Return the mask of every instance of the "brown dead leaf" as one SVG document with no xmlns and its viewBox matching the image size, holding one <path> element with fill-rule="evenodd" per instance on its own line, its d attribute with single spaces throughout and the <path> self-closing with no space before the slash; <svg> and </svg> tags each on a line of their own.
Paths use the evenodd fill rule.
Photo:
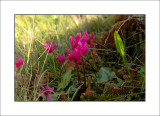
<svg viewBox="0 0 160 116">
<path fill-rule="evenodd" d="M 71 62 L 68 62 L 65 66 L 62 72 L 66 72 L 68 70 L 76 68 L 75 67 L 75 63 Z"/>
<path fill-rule="evenodd" d="M 63 90 L 60 95 L 61 95 L 61 97 L 64 101 L 67 100 L 67 97 L 65 93 L 64 92 Z"/>
<path fill-rule="evenodd" d="M 91 89 L 91 86 L 89 86 L 86 90 L 86 92 L 84 93 L 94 95 L 92 94 L 97 93 L 95 91 Z"/>
<path fill-rule="evenodd" d="M 97 63 L 97 57 L 98 55 L 95 49 L 94 48 L 91 52 L 91 56 L 94 62 Z"/>
<path fill-rule="evenodd" d="M 131 80 L 131 77 L 128 75 L 123 75 L 123 79 L 127 80 Z"/>
<path fill-rule="evenodd" d="M 118 100 L 121 101 L 125 101 L 126 100 L 125 97 L 122 97 Z"/>
<path fill-rule="evenodd" d="M 92 90 L 90 84 L 91 77 L 89 76 L 87 79 L 88 84 L 88 88 L 86 89 L 85 93 L 82 93 L 82 95 L 86 97 L 88 94 L 92 95 L 96 93 L 96 91 Z"/>
<path fill-rule="evenodd" d="M 49 81 L 48 77 L 44 76 L 42 78 L 41 76 L 40 83 L 41 84 L 45 84 Z"/>
</svg>

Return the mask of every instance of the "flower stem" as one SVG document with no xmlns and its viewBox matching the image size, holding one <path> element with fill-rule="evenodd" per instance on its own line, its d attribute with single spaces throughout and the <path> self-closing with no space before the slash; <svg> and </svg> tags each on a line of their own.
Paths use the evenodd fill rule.
<svg viewBox="0 0 160 116">
<path fill-rule="evenodd" d="M 53 59 L 54 67 L 54 71 L 56 75 L 57 76 L 58 76 L 57 73 L 56 60 L 56 58 L 53 50 Z"/>
<path fill-rule="evenodd" d="M 53 55 L 56 62 L 57 63 L 61 73 L 62 75 L 62 70 L 56 58 L 54 51 L 53 50 Z M 56 66 L 56 68 L 57 68 L 57 67 Z M 57 72 L 57 71 L 56 70 L 56 72 Z"/>
<path fill-rule="evenodd" d="M 78 88 L 80 84 L 80 75 L 79 70 L 78 63 L 76 63 L 77 72 L 78 80 Z"/>
<path fill-rule="evenodd" d="M 53 50 L 53 55 L 56 62 L 57 62 L 57 60 L 54 52 Z"/>
<path fill-rule="evenodd" d="M 83 59 L 83 55 L 81 58 L 82 59 L 82 63 L 83 73 L 84 85 L 85 91 L 86 89 L 86 82 L 85 71 Z"/>
<path fill-rule="evenodd" d="M 123 58 L 124 65 L 125 65 L 128 72 L 128 74 L 133 80 L 133 78 L 129 70 L 128 66 L 124 57 Z"/>
</svg>

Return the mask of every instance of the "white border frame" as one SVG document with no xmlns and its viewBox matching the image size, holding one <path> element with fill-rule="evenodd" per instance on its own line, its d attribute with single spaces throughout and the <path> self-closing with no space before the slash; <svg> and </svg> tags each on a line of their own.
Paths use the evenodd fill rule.
<svg viewBox="0 0 160 116">
<path fill-rule="evenodd" d="M 97 1 L 45 1 L 47 2 L 41 1 L 1 1 L 2 6 L 1 9 L 1 45 L 2 52 L 1 79 L 1 106 L 2 115 L 63 115 L 124 115 L 159 115 L 159 1 Z M 146 102 L 43 102 L 14 102 L 14 40 L 14 14 L 146 14 Z"/>
</svg>

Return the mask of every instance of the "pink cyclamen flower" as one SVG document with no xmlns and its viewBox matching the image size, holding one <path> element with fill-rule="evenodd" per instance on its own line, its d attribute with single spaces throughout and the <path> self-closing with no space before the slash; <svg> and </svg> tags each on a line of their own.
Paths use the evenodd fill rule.
<svg viewBox="0 0 160 116">
<path fill-rule="evenodd" d="M 90 37 L 89 36 L 87 31 L 84 32 L 84 37 L 81 39 L 86 41 L 88 45 L 97 45 L 97 43 L 92 43 L 91 40 L 93 39 L 94 35 L 94 34 L 93 32 L 90 38 L 91 39 L 87 39 Z"/>
<path fill-rule="evenodd" d="M 73 52 L 74 50 L 78 45 L 79 42 L 81 38 L 81 33 L 77 33 L 76 37 L 75 35 L 75 41 L 74 39 L 71 35 L 69 39 L 72 47 Z"/>
<path fill-rule="evenodd" d="M 74 39 L 71 35 L 69 39 L 72 47 L 72 50 L 75 51 L 77 52 L 74 52 L 76 54 L 82 52 L 82 55 L 88 52 L 89 50 L 89 48 L 87 48 L 88 45 L 85 38 L 84 40 L 83 37 L 81 40 L 81 33 L 77 33 L 76 38 L 75 36 L 75 41 Z"/>
<path fill-rule="evenodd" d="M 78 44 L 77 48 L 76 48 L 80 53 L 81 51 L 82 55 L 86 54 L 89 50 L 90 49 L 86 47 L 88 47 L 88 44 L 84 41 L 80 41 Z"/>
<path fill-rule="evenodd" d="M 73 53 L 69 52 L 68 48 L 65 49 L 65 50 L 68 54 L 67 59 L 68 57 L 71 62 L 80 63 L 82 61 L 80 60 L 79 60 L 82 55 L 82 52 L 77 50 L 78 49 L 74 49 Z"/>
<path fill-rule="evenodd" d="M 42 93 L 43 93 L 48 100 L 51 101 L 52 101 L 52 100 L 49 95 L 49 94 L 53 92 L 54 88 L 55 87 L 50 88 L 48 85 L 48 81 L 47 83 L 47 87 L 45 88 L 40 84 L 39 84 L 41 88 L 42 86 L 43 90 L 39 92 Z"/>
<path fill-rule="evenodd" d="M 18 62 L 16 62 L 16 55 L 15 57 L 15 68 L 19 68 L 23 63 L 23 61 L 20 61 L 19 55 L 18 58 Z"/>
<path fill-rule="evenodd" d="M 64 58 L 64 52 L 62 57 L 61 54 L 58 54 L 58 59 L 60 63 L 61 63 L 67 60 L 69 58 Z"/>
<path fill-rule="evenodd" d="M 53 47 L 52 44 L 51 40 L 48 41 L 49 44 L 44 44 L 44 47 L 46 47 L 46 50 L 50 52 L 48 53 L 52 53 L 53 51 L 57 46 L 57 45 L 56 43 Z"/>
</svg>

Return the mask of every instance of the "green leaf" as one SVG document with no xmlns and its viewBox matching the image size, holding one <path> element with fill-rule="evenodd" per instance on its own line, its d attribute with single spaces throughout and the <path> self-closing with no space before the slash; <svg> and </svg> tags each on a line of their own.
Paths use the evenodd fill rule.
<svg viewBox="0 0 160 116">
<path fill-rule="evenodd" d="M 114 33 L 114 38 L 116 46 L 117 51 L 119 52 L 122 57 L 124 63 L 126 67 L 129 74 L 130 75 L 131 75 L 127 64 L 126 62 L 125 55 L 124 47 L 123 42 L 120 36 L 116 30 Z"/>
<path fill-rule="evenodd" d="M 125 56 L 123 43 L 121 38 L 117 31 L 115 31 L 114 34 L 114 38 L 116 46 L 117 51 L 119 52 L 122 57 L 124 57 Z"/>
<path fill-rule="evenodd" d="M 105 67 L 101 67 L 101 68 L 97 74 L 97 79 L 98 83 L 103 83 L 113 78 L 116 78 L 115 72 L 113 72 L 111 68 Z"/>
<path fill-rule="evenodd" d="M 89 76 L 96 77 L 96 74 L 92 74 L 94 73 L 90 74 L 86 74 L 86 76 Z"/>
<path fill-rule="evenodd" d="M 118 78 L 117 79 L 118 83 L 123 84 L 124 82 L 122 79 Z"/>
<path fill-rule="evenodd" d="M 143 73 L 145 72 L 145 67 L 143 66 L 140 67 L 140 72 Z"/>
<path fill-rule="evenodd" d="M 142 80 L 146 79 L 145 78 L 145 67 L 143 66 L 141 67 L 140 68 L 140 72 Z"/>
<path fill-rule="evenodd" d="M 143 66 L 141 67 L 140 68 L 140 72 L 142 80 L 142 87 L 141 85 L 142 89 L 141 87 L 141 93 L 144 89 L 142 88 L 145 88 L 145 67 Z"/>
<path fill-rule="evenodd" d="M 73 83 L 71 83 L 71 85 L 66 92 L 68 94 L 72 94 L 76 89 L 76 81 L 73 81 Z"/>
<path fill-rule="evenodd" d="M 128 96 L 126 101 L 130 101 L 132 99 L 130 98 L 132 97 Z"/>
<path fill-rule="evenodd" d="M 58 97 L 60 94 L 61 93 L 57 92 L 53 94 L 51 94 L 49 95 L 53 101 L 56 101 Z"/>
<path fill-rule="evenodd" d="M 71 101 L 73 101 L 78 91 L 81 87 L 83 84 L 79 86 L 75 91 L 72 97 Z"/>
<path fill-rule="evenodd" d="M 72 74 L 71 76 L 71 74 L 72 70 L 69 70 L 62 75 L 62 79 L 59 85 L 58 86 L 57 91 L 59 91 L 61 89 L 65 89 L 70 82 Z"/>
</svg>

